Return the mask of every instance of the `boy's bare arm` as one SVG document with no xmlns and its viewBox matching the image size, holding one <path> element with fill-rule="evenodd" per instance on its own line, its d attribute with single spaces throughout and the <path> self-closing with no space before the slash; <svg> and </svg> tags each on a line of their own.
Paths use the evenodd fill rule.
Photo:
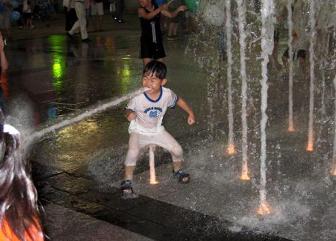
<svg viewBox="0 0 336 241">
<path fill-rule="evenodd" d="M 125 116 L 130 123 L 131 121 L 136 119 L 136 113 L 133 111 L 129 109 L 126 109 L 125 114 Z"/>
<path fill-rule="evenodd" d="M 188 118 L 187 121 L 189 125 L 191 125 L 195 123 L 195 120 L 196 122 L 195 116 L 191 108 L 186 102 L 184 99 L 179 97 L 178 102 L 177 100 L 177 105 L 182 109 L 188 114 Z"/>
<path fill-rule="evenodd" d="M 175 18 L 179 12 L 182 12 L 187 10 L 187 7 L 184 5 L 180 5 L 182 6 L 179 6 L 176 10 L 172 12 L 168 11 L 168 8 L 167 7 L 162 10 L 162 14 L 167 17 L 170 18 Z"/>
<path fill-rule="evenodd" d="M 138 16 L 148 20 L 151 19 L 161 12 L 162 10 L 166 8 L 165 4 L 162 5 L 158 8 L 151 12 L 149 12 L 149 13 L 144 10 L 144 8 L 139 8 L 138 11 Z"/>
</svg>

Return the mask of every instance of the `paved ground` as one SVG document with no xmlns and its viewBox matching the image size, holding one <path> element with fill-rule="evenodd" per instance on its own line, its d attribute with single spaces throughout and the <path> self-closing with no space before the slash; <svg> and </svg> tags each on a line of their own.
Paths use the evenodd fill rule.
<svg viewBox="0 0 336 241">
<path fill-rule="evenodd" d="M 121 177 L 123 160 L 127 147 L 127 123 L 124 119 L 122 110 L 125 103 L 46 135 L 32 147 L 30 154 L 33 165 L 33 174 L 45 212 L 45 230 L 52 240 L 230 240 L 288 240 L 282 237 L 298 240 L 308 240 L 322 235 L 309 230 L 321 230 L 321 224 L 327 234 L 325 240 L 333 233 L 334 198 L 335 193 L 331 179 L 326 183 L 320 180 L 321 174 L 328 164 L 324 159 L 318 159 L 318 166 L 313 160 L 318 157 L 302 151 L 293 151 L 302 148 L 306 136 L 303 128 L 294 136 L 284 134 L 286 116 L 283 111 L 287 106 L 282 101 L 286 96 L 286 82 L 277 78 L 276 73 L 271 86 L 270 117 L 271 128 L 269 139 L 269 166 L 270 199 L 281 211 L 270 219 L 255 216 L 255 209 L 258 204 L 258 159 L 257 130 L 259 126 L 255 116 L 249 117 L 252 181 L 247 183 L 238 180 L 241 156 L 231 157 L 224 154 L 224 141 L 227 136 L 226 110 L 222 108 L 227 98 L 220 90 L 212 92 L 213 87 L 208 85 L 214 80 L 214 76 L 208 75 L 193 62 L 193 56 L 183 53 L 189 37 L 184 35 L 176 41 L 166 42 L 169 86 L 191 103 L 198 117 L 198 124 L 190 129 L 185 122 L 185 116 L 178 110 L 169 112 L 164 125 L 178 140 L 185 150 L 186 168 L 192 174 L 193 180 L 189 185 L 180 185 L 172 178 L 169 155 L 161 150 L 156 153 L 160 185 L 152 186 L 148 184 L 147 157 L 144 152 L 137 170 L 135 187 L 140 196 L 137 200 L 122 200 L 118 189 Z M 104 32 L 90 32 L 91 42 L 87 44 L 67 39 L 63 32 L 62 17 L 57 15 L 49 27 L 44 23 L 36 23 L 37 28 L 30 33 L 25 30 L 15 30 L 6 51 L 10 61 L 10 68 L 7 84 L 6 100 L 8 111 L 21 130 L 25 133 L 72 117 L 119 97 L 138 88 L 143 63 L 138 58 L 138 42 L 139 34 L 137 16 L 126 15 L 126 24 L 117 24 L 105 16 Z M 298 80 L 303 87 L 298 90 L 295 103 L 303 109 L 307 107 L 305 92 L 308 88 L 304 81 Z M 306 122 L 301 111 L 296 117 L 302 128 Z M 235 117 L 238 126 L 240 113 L 236 110 Z M 320 141 L 320 147 L 325 148 L 326 144 Z M 239 91 L 238 87 L 235 92 L 237 101 Z M 237 131 L 237 140 L 241 134 Z"/>
</svg>

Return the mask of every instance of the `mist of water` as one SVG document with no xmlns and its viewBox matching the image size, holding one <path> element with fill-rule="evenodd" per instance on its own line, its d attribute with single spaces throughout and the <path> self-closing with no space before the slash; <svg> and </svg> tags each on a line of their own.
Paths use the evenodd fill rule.
<svg viewBox="0 0 336 241">
<path fill-rule="evenodd" d="M 268 73 L 267 66 L 269 62 L 269 57 L 272 53 L 274 45 L 273 39 L 274 31 L 274 5 L 273 0 L 263 0 L 262 3 L 261 15 L 262 19 L 261 40 L 261 48 L 262 50 L 261 55 L 262 59 L 261 68 L 262 72 L 261 87 L 261 118 L 260 122 L 261 138 L 260 168 L 260 202 L 261 204 L 266 202 L 266 170 L 267 172 L 266 161 L 267 156 L 266 149 L 266 126 L 268 119 L 267 112 L 266 114 L 267 108 L 268 86 Z"/>
<path fill-rule="evenodd" d="M 335 108 L 334 119 L 334 134 L 333 149 L 332 162 L 331 173 L 332 175 L 336 175 L 336 74 L 335 77 L 333 81 L 334 87 L 334 104 Z"/>
<path fill-rule="evenodd" d="M 242 175 L 247 175 L 248 167 L 247 169 L 248 163 L 248 158 L 247 154 L 248 150 L 247 133 L 248 126 L 247 125 L 247 115 L 246 111 L 247 101 L 247 85 L 246 62 L 246 34 L 245 30 L 246 22 L 246 10 L 245 1 L 241 0 L 237 0 L 238 8 L 239 35 L 240 53 L 240 72 L 242 84 L 241 88 L 242 108 L 241 118 L 242 122 Z"/>
<path fill-rule="evenodd" d="M 314 147 L 314 132 L 313 128 L 314 116 L 314 91 L 315 85 L 314 87 L 315 75 L 314 69 L 315 61 L 314 59 L 315 55 L 315 51 L 314 49 L 315 45 L 316 31 L 315 27 L 316 23 L 315 14 L 315 0 L 310 0 L 309 22 L 310 24 L 311 31 L 310 42 L 309 50 L 310 72 L 310 88 L 309 109 L 309 113 L 308 134 L 308 138 L 307 151 L 313 151 Z"/>
</svg>

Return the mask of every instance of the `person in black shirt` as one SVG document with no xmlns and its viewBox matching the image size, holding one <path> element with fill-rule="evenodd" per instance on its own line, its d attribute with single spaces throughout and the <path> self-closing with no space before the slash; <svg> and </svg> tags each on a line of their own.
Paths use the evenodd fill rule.
<svg viewBox="0 0 336 241">
<path fill-rule="evenodd" d="M 160 26 L 160 17 L 161 13 L 165 16 L 171 18 L 176 17 L 178 13 L 186 10 L 187 8 L 185 5 L 179 6 L 175 11 L 171 12 L 167 11 L 169 3 L 158 6 L 151 0 L 138 0 L 140 6 L 138 9 L 138 15 L 140 20 L 141 28 L 140 51 L 140 56 L 143 60 L 144 66 L 152 60 L 157 60 L 163 62 L 163 58 L 166 56 L 162 41 L 162 34 Z"/>
</svg>

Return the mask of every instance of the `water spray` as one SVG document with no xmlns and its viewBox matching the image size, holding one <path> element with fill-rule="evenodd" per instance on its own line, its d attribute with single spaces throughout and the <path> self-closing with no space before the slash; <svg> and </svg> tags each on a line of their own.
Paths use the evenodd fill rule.
<svg viewBox="0 0 336 241">
<path fill-rule="evenodd" d="M 274 5 L 273 0 L 262 0 L 262 7 L 261 11 L 262 19 L 261 42 L 261 47 L 262 51 L 261 53 L 262 61 L 261 65 L 262 69 L 262 79 L 260 80 L 261 86 L 261 119 L 260 121 L 261 139 L 260 170 L 260 203 L 259 207 L 257 211 L 259 215 L 268 215 L 271 211 L 270 207 L 267 202 L 266 197 L 266 185 L 267 181 L 266 176 L 267 169 L 266 162 L 267 155 L 266 151 L 267 147 L 266 142 L 266 126 L 268 118 L 266 111 L 267 111 L 268 84 L 268 71 L 267 66 L 269 62 L 269 57 L 272 53 L 274 45 L 274 41 L 273 37 L 274 33 Z"/>
<path fill-rule="evenodd" d="M 150 184 L 154 185 L 159 183 L 156 178 L 155 167 L 155 154 L 154 156 L 155 149 L 155 145 L 150 145 L 149 148 L 149 159 L 150 175 Z"/>
<path fill-rule="evenodd" d="M 233 129 L 234 123 L 233 114 L 232 93 L 232 63 L 233 65 L 232 56 L 232 44 L 231 40 L 232 34 L 231 11 L 231 1 L 227 1 L 225 2 L 226 14 L 226 21 L 225 25 L 227 42 L 227 73 L 228 95 L 228 122 L 229 126 L 228 141 L 227 154 L 232 155 L 236 153 L 234 142 L 234 136 Z"/>
<path fill-rule="evenodd" d="M 331 175 L 336 176 L 336 74 L 333 81 L 334 87 L 334 104 L 335 108 L 334 119 L 334 134 L 333 151 L 332 160 Z"/>
<path fill-rule="evenodd" d="M 246 13 L 245 2 L 242 0 L 237 0 L 238 8 L 239 32 L 240 38 L 239 36 L 240 50 L 240 71 L 242 83 L 241 91 L 242 101 L 242 112 L 241 114 L 242 126 L 242 175 L 247 175 L 248 164 L 247 166 L 248 159 L 247 154 L 248 150 L 247 135 L 247 114 L 246 110 L 247 102 L 247 84 L 246 63 L 246 59 L 245 55 L 246 49 L 246 33 L 245 29 L 246 23 Z M 245 167 L 245 174 L 243 172 Z"/>
<path fill-rule="evenodd" d="M 288 42 L 288 46 L 289 66 L 289 74 L 288 72 L 289 79 L 289 83 L 288 104 L 289 111 L 288 122 L 288 132 L 293 132 L 295 131 L 293 121 L 293 37 L 292 32 L 293 34 L 292 8 L 292 4 L 293 0 L 288 0 L 287 6 L 288 14 L 288 33 L 289 37 Z"/>
<path fill-rule="evenodd" d="M 42 137 L 48 133 L 53 132 L 67 126 L 71 125 L 91 116 L 104 111 L 108 109 L 109 108 L 114 107 L 125 101 L 130 99 L 137 95 L 141 94 L 146 89 L 142 88 L 139 89 L 128 94 L 118 98 L 114 98 L 102 104 L 96 105 L 92 107 L 85 109 L 82 113 L 70 118 L 61 121 L 57 123 L 50 126 L 44 128 L 38 131 L 32 133 L 26 138 L 24 138 L 24 141 L 23 146 L 26 147 L 30 145 L 34 142 Z"/>
<path fill-rule="evenodd" d="M 315 75 L 314 71 L 315 59 L 314 61 L 315 53 L 314 49 L 315 45 L 316 31 L 315 27 L 316 23 L 315 14 L 315 0 L 310 0 L 309 22 L 310 23 L 311 31 L 310 44 L 309 49 L 310 71 L 310 90 L 309 109 L 309 113 L 308 134 L 308 141 L 306 151 L 311 152 L 314 150 L 314 135 L 313 131 L 314 113 L 314 90 L 315 86 L 314 85 Z"/>
</svg>

